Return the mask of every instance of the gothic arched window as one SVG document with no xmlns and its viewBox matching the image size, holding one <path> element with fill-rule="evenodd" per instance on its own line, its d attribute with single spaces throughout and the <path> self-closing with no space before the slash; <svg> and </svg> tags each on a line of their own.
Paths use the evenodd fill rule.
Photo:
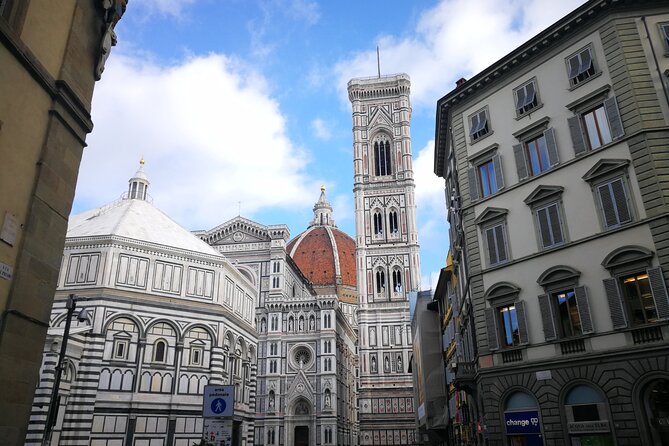
<svg viewBox="0 0 669 446">
<path fill-rule="evenodd" d="M 397 293 L 402 292 L 402 281 L 401 272 L 399 269 L 395 269 L 394 271 L 393 269 L 392 275 L 393 291 Z"/>
<path fill-rule="evenodd" d="M 376 289 L 377 293 L 384 293 L 386 285 L 385 280 L 385 272 L 382 270 L 377 270 L 376 275 Z"/>
<path fill-rule="evenodd" d="M 373 215 L 374 235 L 376 237 L 382 237 L 383 235 L 383 214 L 379 211 L 375 211 Z"/>
<path fill-rule="evenodd" d="M 384 176 L 392 174 L 391 162 L 391 158 L 390 143 L 387 139 L 382 139 L 379 141 L 374 142 L 374 171 L 376 176 Z"/>
<path fill-rule="evenodd" d="M 398 219 L 397 215 L 397 211 L 393 210 L 393 211 L 389 212 L 388 216 L 389 220 L 389 234 L 392 235 L 398 235 L 399 233 Z"/>
</svg>

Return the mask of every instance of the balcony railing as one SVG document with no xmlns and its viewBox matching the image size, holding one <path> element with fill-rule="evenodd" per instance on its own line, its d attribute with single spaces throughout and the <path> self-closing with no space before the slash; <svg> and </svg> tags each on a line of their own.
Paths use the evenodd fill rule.
<svg viewBox="0 0 669 446">
<path fill-rule="evenodd" d="M 565 355 L 581 353 L 586 351 L 585 344 L 583 339 L 572 339 L 570 340 L 564 340 L 560 342 L 561 354 Z"/>
<path fill-rule="evenodd" d="M 522 350 L 518 349 L 514 350 L 504 351 L 502 353 L 502 360 L 504 364 L 508 363 L 522 361 L 523 359 Z"/>
<path fill-rule="evenodd" d="M 642 344 L 661 341 L 663 340 L 663 336 L 662 331 L 660 326 L 651 326 L 639 328 L 632 330 L 632 335 L 634 344 Z"/>
</svg>

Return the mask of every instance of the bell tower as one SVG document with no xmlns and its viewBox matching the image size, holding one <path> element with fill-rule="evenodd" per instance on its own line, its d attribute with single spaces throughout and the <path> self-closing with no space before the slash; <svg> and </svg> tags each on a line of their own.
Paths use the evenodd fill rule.
<svg viewBox="0 0 669 446">
<path fill-rule="evenodd" d="M 408 293 L 420 290 L 420 271 L 410 129 L 411 110 L 410 101 L 410 79 L 406 73 L 372 78 L 354 79 L 348 83 L 349 98 L 352 104 L 357 267 L 360 381 L 359 386 L 360 444 L 412 444 L 416 443 L 412 375 L 407 370 L 411 352 L 411 338 Z"/>
</svg>

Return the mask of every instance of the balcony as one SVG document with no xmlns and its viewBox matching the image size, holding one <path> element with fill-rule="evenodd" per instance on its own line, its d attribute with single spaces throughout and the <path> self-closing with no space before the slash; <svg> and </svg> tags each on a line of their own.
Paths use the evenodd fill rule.
<svg viewBox="0 0 669 446">
<path fill-rule="evenodd" d="M 459 388 L 465 388 L 467 387 L 472 388 L 475 386 L 476 366 L 474 362 L 456 362 L 455 378 L 453 382 L 454 385 Z"/>
<path fill-rule="evenodd" d="M 662 330 L 660 326 L 649 326 L 632 330 L 632 337 L 635 344 L 643 344 L 662 341 L 663 337 Z"/>
<path fill-rule="evenodd" d="M 560 342 L 560 347 L 562 355 L 567 355 L 586 352 L 586 349 L 584 339 L 579 338 L 577 339 L 565 340 Z"/>
</svg>

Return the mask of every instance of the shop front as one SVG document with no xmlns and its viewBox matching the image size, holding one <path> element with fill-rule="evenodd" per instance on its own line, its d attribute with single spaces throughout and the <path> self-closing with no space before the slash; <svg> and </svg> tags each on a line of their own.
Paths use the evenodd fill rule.
<svg viewBox="0 0 669 446">
<path fill-rule="evenodd" d="M 539 412 L 539 407 L 535 399 L 527 393 L 520 391 L 516 391 L 509 395 L 505 401 L 504 410 L 504 423 L 507 442 L 507 446 L 544 446 L 542 433 L 541 420 Z"/>
</svg>

